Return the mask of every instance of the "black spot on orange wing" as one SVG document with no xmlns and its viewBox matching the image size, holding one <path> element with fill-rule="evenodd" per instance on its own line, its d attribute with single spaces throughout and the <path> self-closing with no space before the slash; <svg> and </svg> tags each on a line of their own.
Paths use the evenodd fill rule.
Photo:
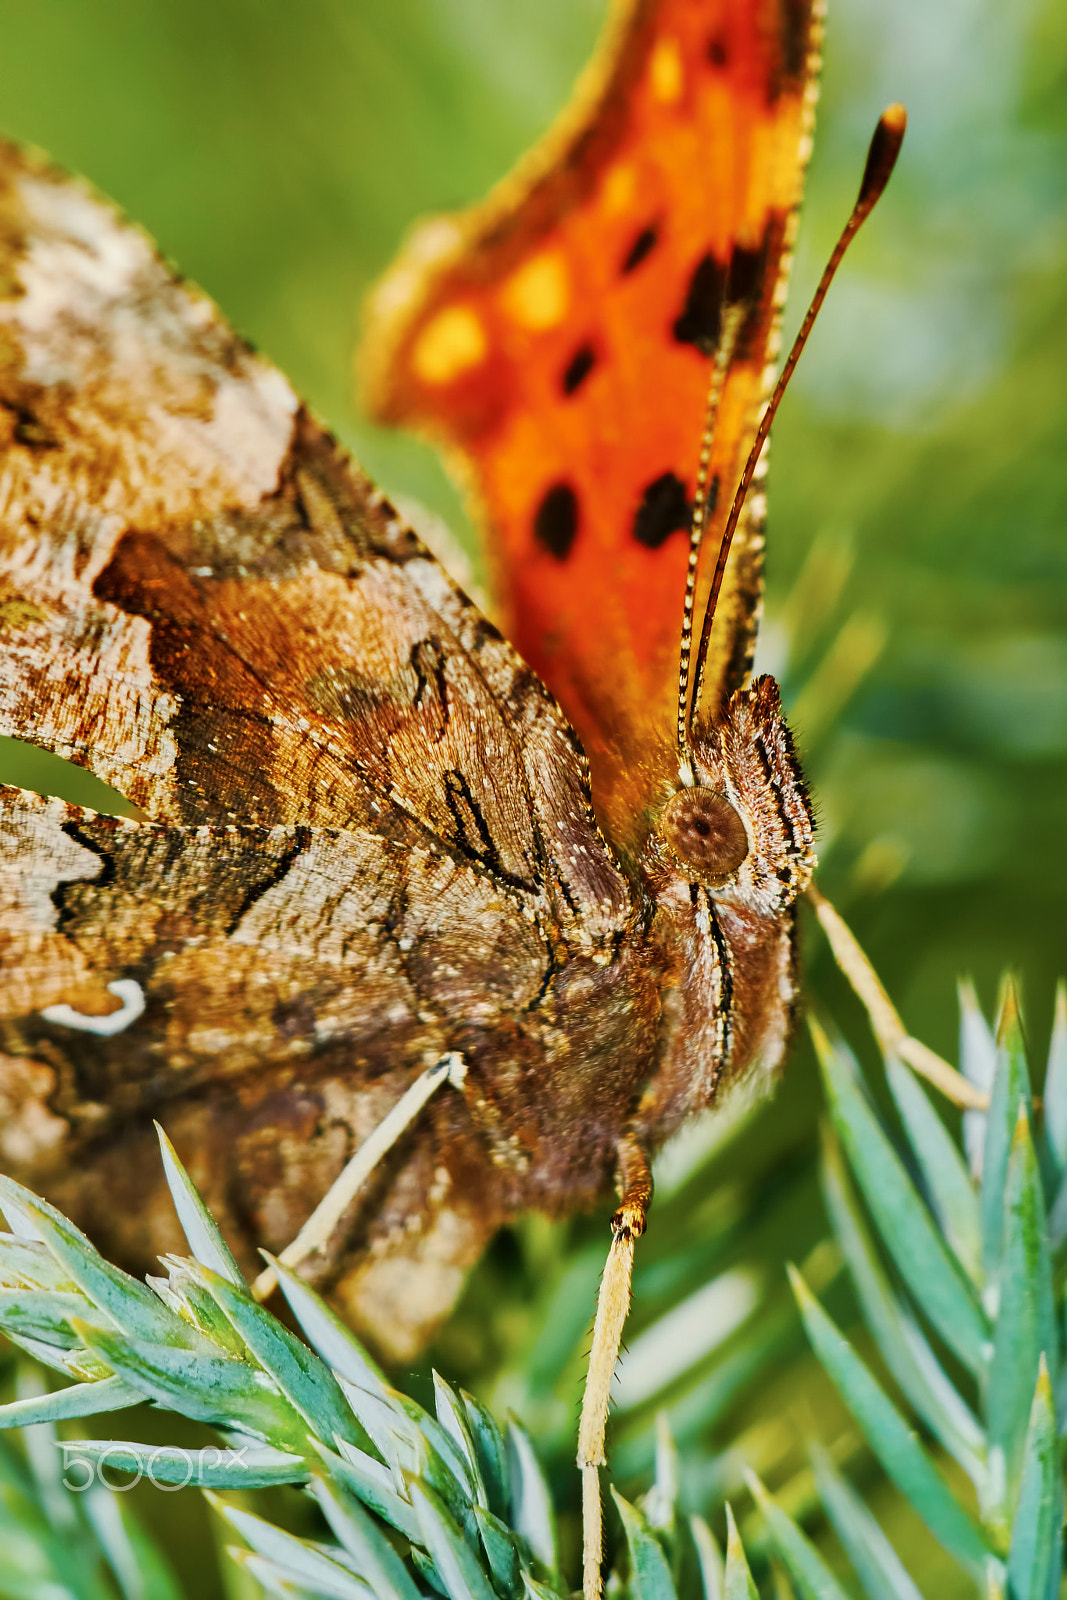
<svg viewBox="0 0 1067 1600">
<path fill-rule="evenodd" d="M 672 532 L 688 531 L 691 524 L 692 508 L 687 497 L 685 486 L 673 472 L 666 472 L 647 486 L 635 514 L 632 537 L 639 543 L 651 549 L 658 549 Z"/>
<path fill-rule="evenodd" d="M 561 387 L 564 394 L 568 396 L 574 393 L 584 381 L 596 363 L 596 353 L 589 344 L 580 347 L 575 353 L 565 369 L 561 379 Z"/>
<path fill-rule="evenodd" d="M 781 38 L 783 55 L 782 70 L 785 81 L 782 86 L 795 90 L 802 88 L 807 55 L 811 22 L 810 7 L 806 0 L 779 0 L 782 20 Z"/>
<path fill-rule="evenodd" d="M 648 225 L 638 234 L 622 262 L 621 272 L 624 276 L 636 269 L 655 247 L 658 241 L 658 229 L 653 225 Z"/>
<path fill-rule="evenodd" d="M 729 50 L 726 40 L 722 35 L 717 33 L 710 38 L 706 50 L 707 59 L 712 66 L 720 70 L 725 69 L 729 62 Z"/>
<path fill-rule="evenodd" d="M 768 263 L 779 259 L 786 219 L 783 213 L 771 212 L 759 246 L 753 250 L 736 247 L 731 258 L 727 293 L 730 300 L 745 305 L 746 309 L 738 337 L 736 356 L 741 360 L 750 359 L 755 343 L 763 336 L 773 283 L 768 276 Z"/>
<path fill-rule="evenodd" d="M 722 309 L 726 275 L 722 266 L 710 253 L 706 253 L 698 262 L 691 276 L 683 307 L 673 326 L 673 336 L 677 342 L 693 344 L 704 354 L 711 355 L 717 346 L 720 334 Z"/>
<path fill-rule="evenodd" d="M 766 234 L 759 248 L 751 249 L 736 245 L 732 252 L 728 275 L 726 297 L 730 303 L 746 303 L 751 301 L 759 291 L 766 260 Z"/>
<path fill-rule="evenodd" d="M 576 493 L 569 484 L 562 482 L 554 485 L 545 494 L 534 517 L 533 531 L 536 541 L 559 561 L 565 560 L 572 548 L 579 524 L 579 506 Z"/>
</svg>

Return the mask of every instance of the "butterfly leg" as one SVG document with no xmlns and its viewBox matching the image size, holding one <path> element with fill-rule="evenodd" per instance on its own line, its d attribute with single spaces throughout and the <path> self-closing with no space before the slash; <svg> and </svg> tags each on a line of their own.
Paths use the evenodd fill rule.
<svg viewBox="0 0 1067 1600">
<path fill-rule="evenodd" d="M 325 1246 L 346 1209 L 378 1163 L 415 1118 L 437 1089 L 447 1081 L 460 1088 L 466 1075 L 466 1064 L 458 1052 L 447 1052 L 417 1078 L 354 1154 L 296 1237 L 281 1253 L 278 1259 L 283 1266 L 292 1267 Z M 268 1267 L 253 1282 L 252 1291 L 257 1300 L 265 1300 L 278 1285 L 274 1267 Z"/>
<path fill-rule="evenodd" d="M 616 1183 L 622 1200 L 611 1221 L 612 1240 L 600 1286 L 579 1429 L 577 1460 L 582 1476 L 583 1520 L 583 1600 L 600 1600 L 603 1541 L 599 1467 L 606 1464 L 605 1437 L 610 1392 L 629 1306 L 635 1240 L 644 1232 L 653 1190 L 651 1173 L 644 1152 L 632 1134 L 619 1141 Z"/>
<path fill-rule="evenodd" d="M 848 926 L 832 904 L 811 883 L 807 891 L 807 898 L 814 908 L 838 965 L 867 1010 L 875 1034 L 884 1053 L 894 1055 L 927 1080 L 957 1106 L 982 1110 L 988 1108 L 989 1097 L 926 1045 L 909 1034 L 870 962 Z"/>
</svg>

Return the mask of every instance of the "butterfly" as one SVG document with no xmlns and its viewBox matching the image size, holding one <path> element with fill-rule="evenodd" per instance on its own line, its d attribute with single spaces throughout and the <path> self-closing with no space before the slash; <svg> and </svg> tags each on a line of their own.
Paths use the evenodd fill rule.
<svg viewBox="0 0 1067 1600">
<path fill-rule="evenodd" d="M 648 1158 L 693 1111 L 766 1085 L 782 1063 L 795 999 L 794 906 L 814 867 L 811 811 L 773 679 L 748 680 L 758 616 L 764 504 L 758 482 L 738 526 L 689 718 L 687 769 L 678 777 L 678 641 L 694 507 L 714 548 L 768 388 L 811 129 L 821 21 L 811 0 L 634 0 L 620 7 L 561 124 L 484 206 L 416 236 L 376 295 L 362 370 L 377 414 L 423 428 L 451 452 L 483 512 L 503 632 L 478 609 L 277 372 L 228 329 L 214 305 L 168 271 L 146 238 L 85 185 L 8 145 L 0 153 L 1 729 L 91 769 L 138 808 L 136 819 L 107 816 L 6 787 L 0 797 L 0 1165 L 62 1206 L 112 1255 L 138 1268 L 181 1242 L 159 1167 L 152 1118 L 161 1120 L 244 1266 L 289 1242 L 346 1162 L 435 1062 L 462 1065 L 389 1153 L 306 1270 L 380 1352 L 407 1360 L 451 1308 L 467 1270 L 499 1224 L 530 1206 L 558 1213 L 597 1201 L 620 1165 L 640 1194 Z M 721 394 L 698 495 L 708 367 L 719 370 Z M 712 575 L 700 569 L 691 604 L 702 615 Z"/>
</svg>

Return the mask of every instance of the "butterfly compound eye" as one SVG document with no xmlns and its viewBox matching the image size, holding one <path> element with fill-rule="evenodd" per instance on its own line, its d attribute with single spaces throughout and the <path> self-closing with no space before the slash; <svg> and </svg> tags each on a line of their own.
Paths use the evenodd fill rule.
<svg viewBox="0 0 1067 1600">
<path fill-rule="evenodd" d="M 741 865 L 748 853 L 749 843 L 741 817 L 725 796 L 707 788 L 696 787 L 679 790 L 667 803 L 659 823 L 660 836 L 684 870 L 700 881 L 717 881 L 729 875 Z"/>
</svg>

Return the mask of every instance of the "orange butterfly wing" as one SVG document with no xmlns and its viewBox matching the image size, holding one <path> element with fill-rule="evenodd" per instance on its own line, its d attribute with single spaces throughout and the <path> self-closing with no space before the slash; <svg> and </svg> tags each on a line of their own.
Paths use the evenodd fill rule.
<svg viewBox="0 0 1067 1600">
<path fill-rule="evenodd" d="M 362 362 L 366 396 L 379 419 L 415 426 L 444 445 L 457 461 L 485 523 L 492 578 L 508 635 L 560 700 L 590 755 L 595 804 L 611 839 L 625 848 L 643 833 L 643 814 L 675 777 L 674 714 L 687 543 L 709 369 L 708 355 L 717 345 L 726 277 L 746 308 L 720 407 L 709 470 L 720 491 L 710 530 L 715 544 L 754 431 L 769 359 L 773 359 L 814 107 L 819 27 L 818 0 L 632 0 L 618 8 L 570 107 L 544 141 L 480 208 L 423 225 L 376 292 Z M 711 710 L 748 671 L 759 602 L 762 498 L 757 492 L 740 533 L 721 603 L 704 693 Z"/>
</svg>

